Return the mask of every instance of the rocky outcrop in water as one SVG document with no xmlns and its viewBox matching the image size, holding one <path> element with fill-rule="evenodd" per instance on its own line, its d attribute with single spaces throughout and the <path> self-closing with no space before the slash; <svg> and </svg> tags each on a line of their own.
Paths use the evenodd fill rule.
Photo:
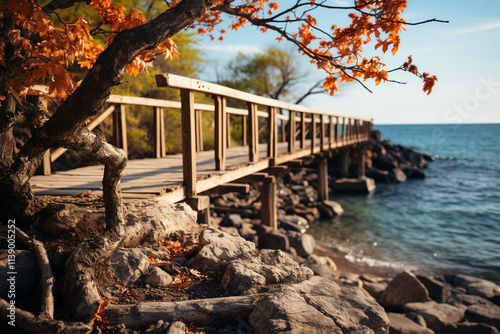
<svg viewBox="0 0 500 334">
<path fill-rule="evenodd" d="M 428 155 L 417 152 L 411 148 L 400 145 L 392 144 L 390 140 L 382 140 L 381 135 L 379 131 L 373 131 L 370 142 L 371 160 L 366 171 L 366 177 L 373 178 L 376 182 L 391 183 L 400 183 L 413 178 L 419 179 L 427 177 L 423 170 L 428 167 L 428 163 L 435 159 Z"/>
</svg>

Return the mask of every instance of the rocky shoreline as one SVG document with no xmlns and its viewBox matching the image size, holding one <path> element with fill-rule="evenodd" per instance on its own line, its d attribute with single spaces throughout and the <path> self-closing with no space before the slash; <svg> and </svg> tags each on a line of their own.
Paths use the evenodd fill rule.
<svg viewBox="0 0 500 334">
<path fill-rule="evenodd" d="M 318 202 L 316 165 L 312 162 L 301 166 L 290 166 L 277 177 L 279 227 L 276 231 L 259 223 L 260 199 L 259 184 L 254 184 L 248 193 L 211 194 L 211 226 L 196 224 L 196 214 L 185 204 L 174 205 L 159 198 L 127 205 L 127 237 L 111 257 L 98 265 L 95 281 L 100 293 L 93 299 L 107 305 L 94 316 L 92 333 L 132 334 L 189 333 L 420 333 L 428 334 L 500 333 L 500 287 L 492 282 L 465 275 L 433 275 L 380 268 L 376 271 L 347 261 L 344 254 L 330 249 L 307 233 L 308 227 L 319 219 L 339 216 L 344 212 L 338 203 L 330 201 Z M 102 226 L 102 207 L 87 205 L 100 201 L 91 195 L 85 205 L 71 204 L 62 211 L 47 213 L 39 223 L 39 239 L 44 240 L 57 281 L 64 271 L 64 263 L 78 243 L 97 234 Z M 424 169 L 433 158 L 381 139 L 379 133 L 374 132 L 367 152 L 367 175 L 375 178 L 377 182 L 403 182 L 408 178 L 425 178 Z M 30 251 L 18 250 L 18 270 L 26 273 L 18 277 L 25 295 L 24 307 L 29 310 L 38 289 L 36 260 Z M 69 300 L 62 306 L 62 292 L 56 293 L 58 318 L 66 320 L 90 320 L 95 304 L 90 300 Z M 339 161 L 329 161 L 330 188 L 335 189 L 335 184 L 340 178 Z M 0 256 L 0 296 L 4 298 L 5 291 L 6 258 Z M 349 168 L 349 177 L 354 178 L 358 169 L 353 158 Z M 67 310 L 79 310 L 79 314 L 70 314 Z"/>
</svg>

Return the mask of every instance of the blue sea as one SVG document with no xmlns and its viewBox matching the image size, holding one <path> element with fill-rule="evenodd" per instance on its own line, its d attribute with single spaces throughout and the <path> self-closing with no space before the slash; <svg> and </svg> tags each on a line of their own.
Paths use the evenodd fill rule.
<svg viewBox="0 0 500 334">
<path fill-rule="evenodd" d="M 425 171 L 428 178 L 421 180 L 412 180 L 396 185 L 377 184 L 376 192 L 368 196 L 332 194 L 332 198 L 343 206 L 345 213 L 340 219 L 322 221 L 311 228 L 310 233 L 327 241 L 338 248 L 348 252 L 348 259 L 369 265 L 390 266 L 403 269 L 427 269 L 436 273 L 463 273 L 485 278 L 500 283 L 500 124 L 462 124 L 458 125 L 382 125 L 374 127 L 381 132 L 383 139 L 390 139 L 393 143 L 409 146 L 420 152 L 431 155 L 436 158 Z"/>
</svg>

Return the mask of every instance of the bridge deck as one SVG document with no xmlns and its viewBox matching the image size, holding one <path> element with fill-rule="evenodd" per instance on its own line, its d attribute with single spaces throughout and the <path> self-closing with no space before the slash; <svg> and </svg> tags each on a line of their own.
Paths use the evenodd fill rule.
<svg viewBox="0 0 500 334">
<path fill-rule="evenodd" d="M 175 202 L 184 200 L 182 154 L 177 154 L 161 158 L 130 160 L 124 172 L 121 182 L 123 197 L 127 199 L 137 199 L 158 196 L 164 196 Z M 197 189 L 199 193 L 214 188 L 219 185 L 234 181 L 245 176 L 267 169 L 270 165 L 270 160 L 266 157 L 268 144 L 259 144 L 259 155 L 263 159 L 253 163 L 249 162 L 248 147 L 236 147 L 227 149 L 226 166 L 226 171 L 217 171 L 215 168 L 214 151 L 204 151 L 196 153 L 197 183 Z M 78 168 L 66 171 L 55 172 L 51 175 L 37 175 L 32 178 L 32 186 L 36 195 L 73 195 L 89 191 L 101 191 L 104 166 L 99 165 Z M 292 153 L 287 153 L 287 143 L 278 143 L 278 164 L 310 155 L 312 152 L 310 146 Z M 347 142 L 332 143 L 332 148 L 347 146 L 367 140 L 358 139 Z M 317 154 L 321 151 L 321 147 L 316 147 Z M 324 149 L 330 149 L 327 144 Z"/>
</svg>

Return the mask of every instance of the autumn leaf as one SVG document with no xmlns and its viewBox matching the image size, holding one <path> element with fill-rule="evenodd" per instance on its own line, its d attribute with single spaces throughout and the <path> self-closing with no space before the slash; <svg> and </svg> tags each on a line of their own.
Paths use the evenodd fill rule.
<svg viewBox="0 0 500 334">
<path fill-rule="evenodd" d="M 182 290 L 183 289 L 187 286 L 190 281 L 191 283 L 191 279 L 186 273 L 183 273 L 176 275 L 172 284 L 176 285 L 178 290 Z"/>
<path fill-rule="evenodd" d="M 114 302 L 106 298 L 102 298 L 99 302 L 99 306 L 98 309 L 92 318 L 89 323 L 92 327 L 96 321 L 100 326 L 105 329 L 109 326 L 109 322 L 107 321 L 107 317 L 104 317 L 104 312 L 109 305 L 109 304 L 114 303 Z"/>
</svg>

